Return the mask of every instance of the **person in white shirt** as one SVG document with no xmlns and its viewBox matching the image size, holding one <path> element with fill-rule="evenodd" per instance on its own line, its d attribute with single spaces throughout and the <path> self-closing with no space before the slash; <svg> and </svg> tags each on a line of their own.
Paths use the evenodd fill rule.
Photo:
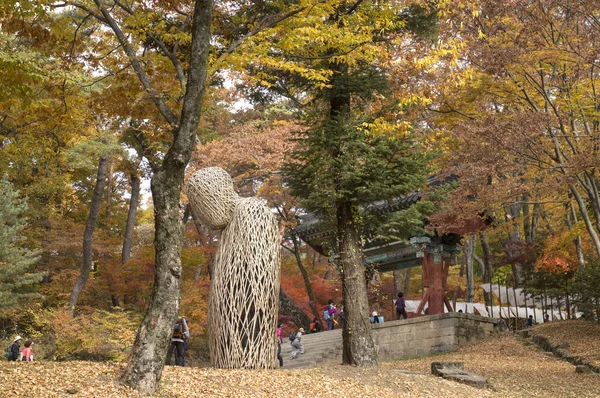
<svg viewBox="0 0 600 398">
<path fill-rule="evenodd" d="M 304 334 L 304 329 L 300 328 L 298 332 L 296 334 L 294 339 L 291 343 L 292 348 L 293 348 L 290 359 L 295 359 L 298 353 L 303 354 L 304 354 L 304 347 L 302 343 L 301 345 L 301 339 L 303 332 Z"/>
</svg>

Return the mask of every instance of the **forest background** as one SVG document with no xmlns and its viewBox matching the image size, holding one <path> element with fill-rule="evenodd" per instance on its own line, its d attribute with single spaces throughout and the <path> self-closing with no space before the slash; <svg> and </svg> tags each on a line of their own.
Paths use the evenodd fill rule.
<svg viewBox="0 0 600 398">
<path fill-rule="evenodd" d="M 424 193 L 422 205 L 378 221 L 364 214 L 364 225 L 377 225 L 377 237 L 405 238 L 415 233 L 438 233 L 462 226 L 476 215 L 493 222 L 485 230 L 464 237 L 460 266 L 451 268 L 449 297 L 461 301 L 486 301 L 477 284 L 491 281 L 558 298 L 576 292 L 585 315 L 599 312 L 600 198 L 596 173 L 600 134 L 600 106 L 596 84 L 599 74 L 600 3 L 593 1 L 470 1 L 358 2 L 303 1 L 215 2 L 207 78 L 197 143 L 185 175 L 200 167 L 219 166 L 231 173 L 241 196 L 257 195 L 277 213 L 282 231 L 282 318 L 291 329 L 321 315 L 327 300 L 342 301 L 339 267 L 300 241 L 294 229 L 306 209 L 326 210 L 332 183 L 325 172 L 333 163 L 320 164 L 314 138 L 331 127 L 327 106 L 343 93 L 349 109 L 340 137 L 354 145 L 357 160 L 345 171 L 348 185 L 357 187 L 353 197 L 390 200 L 417 189 Z M 189 63 L 192 2 L 159 0 L 141 1 L 4 1 L 0 6 L 0 197 L 0 328 L 5 340 L 16 333 L 35 339 L 38 359 L 125 360 L 150 300 L 155 267 L 154 208 L 144 185 L 159 168 L 171 143 L 173 112 L 182 108 Z M 183 223 L 181 313 L 189 319 L 192 334 L 190 364 L 205 362 L 206 317 L 211 265 L 215 252 L 216 234 L 195 222 L 183 194 L 178 213 Z M 420 269 L 384 275 L 367 269 L 369 305 L 392 319 L 392 299 L 399 290 L 409 298 L 421 298 Z M 405 180 L 391 193 L 366 169 L 385 170 L 374 156 L 383 156 Z M 323 178 L 319 197 L 302 190 L 292 176 L 304 173 Z M 441 197 L 427 186 L 427 175 L 459 177 Z"/>
</svg>

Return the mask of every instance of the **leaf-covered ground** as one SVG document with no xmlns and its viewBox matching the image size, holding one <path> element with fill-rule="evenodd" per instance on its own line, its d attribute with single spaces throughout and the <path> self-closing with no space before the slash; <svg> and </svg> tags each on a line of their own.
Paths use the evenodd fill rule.
<svg viewBox="0 0 600 398">
<path fill-rule="evenodd" d="M 360 369 L 344 366 L 335 366 L 313 369 L 261 371 L 223 370 L 203 368 L 181 368 L 167 367 L 164 373 L 161 391 L 154 396 L 160 397 L 266 397 L 271 396 L 294 397 L 334 397 L 338 398 L 361 397 L 585 397 L 598 397 L 600 389 L 600 374 L 575 374 L 573 365 L 543 353 L 533 344 L 528 345 L 511 336 L 505 335 L 463 347 L 458 352 L 381 364 L 378 369 Z M 0 362 L 0 396 L 15 397 L 136 397 L 140 395 L 119 385 L 116 380 L 124 365 L 117 364 L 82 362 L 61 362 L 12 363 Z M 479 390 L 429 375 L 431 361 L 465 361 L 465 368 L 488 378 L 490 390 Z"/>
<path fill-rule="evenodd" d="M 465 369 L 486 376 L 494 397 L 599 397 L 600 393 L 600 374 L 583 374 L 575 373 L 575 366 L 565 361 L 546 354 L 530 341 L 521 341 L 511 335 L 505 334 L 498 338 L 491 338 L 481 342 L 464 346 L 458 351 L 430 357 L 400 361 L 383 366 L 398 366 L 408 369 L 425 372 L 429 370 L 431 361 L 460 361 L 465 363 Z"/>
<path fill-rule="evenodd" d="M 552 345 L 559 345 L 568 342 L 568 347 L 564 351 L 574 357 L 578 357 L 589 363 L 600 366 L 600 324 L 592 322 L 587 322 L 580 320 L 572 320 L 574 321 L 556 322 L 551 322 L 538 325 L 534 328 L 534 334 L 546 337 Z"/>
</svg>

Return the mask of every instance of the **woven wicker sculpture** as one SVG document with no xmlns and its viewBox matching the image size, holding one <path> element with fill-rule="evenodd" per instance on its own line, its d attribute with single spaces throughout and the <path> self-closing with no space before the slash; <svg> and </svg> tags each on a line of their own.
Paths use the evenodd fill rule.
<svg viewBox="0 0 600 398">
<path fill-rule="evenodd" d="M 214 229 L 221 230 L 216 254 L 209 298 L 208 315 L 209 348 L 212 366 L 220 368 L 275 368 L 276 356 L 274 344 L 277 324 L 280 270 L 279 247 L 279 234 L 275 217 L 261 201 L 255 198 L 240 198 L 234 191 L 232 179 L 226 171 L 220 168 L 213 167 L 199 170 L 188 181 L 187 194 L 195 216 L 204 224 Z"/>
</svg>

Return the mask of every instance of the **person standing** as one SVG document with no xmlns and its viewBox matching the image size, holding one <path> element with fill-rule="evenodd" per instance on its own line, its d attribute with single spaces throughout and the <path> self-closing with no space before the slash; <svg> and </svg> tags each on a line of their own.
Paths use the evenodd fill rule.
<svg viewBox="0 0 600 398">
<path fill-rule="evenodd" d="M 405 309 L 406 307 L 405 301 L 403 297 L 403 293 L 399 292 L 395 303 L 396 311 L 396 316 L 397 320 L 400 320 L 401 315 L 405 319 L 407 319 L 407 314 Z"/>
<path fill-rule="evenodd" d="M 20 336 L 16 336 L 10 348 L 10 354 L 8 358 L 9 361 L 18 361 L 20 357 L 20 343 L 22 339 L 22 337 Z"/>
<path fill-rule="evenodd" d="M 283 342 L 282 336 L 282 332 L 281 328 L 283 327 L 283 323 L 278 324 L 277 333 L 277 359 L 279 360 L 279 364 L 282 369 L 284 367 L 283 362 L 283 358 L 281 354 L 281 345 Z"/>
<path fill-rule="evenodd" d="M 33 341 L 29 340 L 30 341 L 25 342 L 24 346 L 25 346 L 22 353 L 21 360 L 27 362 L 32 362 L 33 360 L 33 356 L 32 349 L 34 344 Z"/>
<path fill-rule="evenodd" d="M 324 316 L 327 323 L 327 330 L 329 331 L 334 329 L 334 324 L 335 314 L 337 311 L 336 307 L 334 305 L 332 300 L 328 300 L 328 305 L 326 308 L 324 312 Z"/>
<path fill-rule="evenodd" d="M 186 344 L 186 340 L 189 339 L 190 335 L 189 329 L 187 324 L 187 320 L 182 316 L 177 319 L 174 325 L 172 339 L 171 347 L 169 348 L 168 357 L 169 363 L 171 363 L 171 357 L 174 352 L 175 356 L 175 366 L 185 366 L 185 359 L 184 359 Z"/>
<path fill-rule="evenodd" d="M 304 354 L 304 347 L 302 343 L 301 345 L 301 339 L 303 332 L 304 334 L 304 329 L 300 328 L 298 332 L 293 337 L 293 341 L 291 342 L 292 350 L 290 359 L 294 360 L 298 353 L 303 354 Z"/>
</svg>

